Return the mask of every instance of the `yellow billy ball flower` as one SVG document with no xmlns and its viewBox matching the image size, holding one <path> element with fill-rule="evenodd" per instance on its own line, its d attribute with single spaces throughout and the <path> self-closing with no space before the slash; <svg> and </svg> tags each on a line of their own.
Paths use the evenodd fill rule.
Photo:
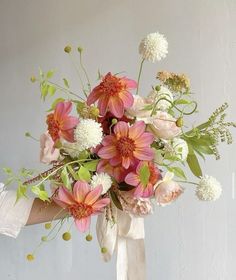
<svg viewBox="0 0 236 280">
<path fill-rule="evenodd" d="M 27 258 L 28 261 L 33 261 L 35 258 L 33 254 L 28 254 L 26 258 Z"/>
<path fill-rule="evenodd" d="M 63 240 L 68 241 L 71 239 L 71 235 L 70 232 L 65 232 L 65 234 L 64 232 L 62 236 Z"/>
</svg>

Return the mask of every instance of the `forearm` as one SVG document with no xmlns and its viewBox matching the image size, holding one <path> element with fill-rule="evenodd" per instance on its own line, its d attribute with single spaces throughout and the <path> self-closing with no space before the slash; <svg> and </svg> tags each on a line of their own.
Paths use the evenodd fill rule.
<svg viewBox="0 0 236 280">
<path fill-rule="evenodd" d="M 54 219 L 59 219 L 64 218 L 67 214 L 68 216 L 68 212 L 59 206 L 54 202 L 48 203 L 49 202 L 44 202 L 37 198 L 36 198 L 33 203 L 28 220 L 26 224 L 27 225 L 29 225 L 43 223 L 50 221 L 52 221 Z"/>
</svg>

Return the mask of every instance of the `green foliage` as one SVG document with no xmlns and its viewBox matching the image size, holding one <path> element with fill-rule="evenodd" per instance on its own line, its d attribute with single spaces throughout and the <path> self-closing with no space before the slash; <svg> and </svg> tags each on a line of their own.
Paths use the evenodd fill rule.
<svg viewBox="0 0 236 280">
<path fill-rule="evenodd" d="M 173 167 L 167 166 L 168 171 L 173 172 L 175 175 L 176 176 L 182 179 L 187 180 L 187 178 L 183 170 L 179 167 Z"/>
<path fill-rule="evenodd" d="M 202 171 L 196 155 L 195 154 L 193 147 L 189 144 L 188 143 L 189 153 L 187 158 L 187 162 L 189 166 L 189 167 L 193 174 L 197 177 L 201 177 L 202 175 Z"/>
<path fill-rule="evenodd" d="M 67 79 L 65 78 L 63 78 L 63 80 L 65 87 L 69 89 L 70 85 L 69 87 L 69 83 Z"/>
<path fill-rule="evenodd" d="M 49 198 L 47 191 L 46 192 L 43 184 L 39 185 L 41 186 L 33 186 L 32 185 L 31 190 L 40 200 L 45 201 L 50 201 Z"/>
<path fill-rule="evenodd" d="M 77 174 L 78 174 L 79 180 L 80 180 L 84 181 L 89 182 L 91 178 L 91 175 L 89 171 L 83 166 L 81 166 Z"/>
<path fill-rule="evenodd" d="M 146 186 L 148 184 L 150 176 L 150 172 L 149 168 L 147 164 L 144 165 L 140 168 L 139 175 L 141 182 L 144 185 L 142 186 Z"/>
<path fill-rule="evenodd" d="M 21 183 L 19 183 L 18 186 L 16 193 L 16 202 L 14 203 L 17 203 L 19 199 L 23 197 L 27 198 L 26 191 L 27 193 L 27 187 Z"/>
<path fill-rule="evenodd" d="M 62 170 L 61 174 L 60 176 L 64 186 L 69 189 L 71 189 L 71 187 L 69 175 L 67 169 L 66 165 Z"/>
<path fill-rule="evenodd" d="M 97 159 L 95 160 L 89 161 L 84 163 L 83 166 L 88 170 L 93 172 L 96 171 L 99 160 Z"/>
</svg>

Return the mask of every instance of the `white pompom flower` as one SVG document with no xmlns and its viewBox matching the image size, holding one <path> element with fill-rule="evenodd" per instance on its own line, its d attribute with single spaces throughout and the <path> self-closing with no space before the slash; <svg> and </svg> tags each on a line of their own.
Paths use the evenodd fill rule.
<svg viewBox="0 0 236 280">
<path fill-rule="evenodd" d="M 92 176 L 91 185 L 94 188 L 99 185 L 103 185 L 101 186 L 103 187 L 102 194 L 104 194 L 109 190 L 112 185 L 112 180 L 110 176 L 106 173 L 102 173 L 104 172 L 100 173 L 96 173 L 96 174 Z"/>
<path fill-rule="evenodd" d="M 163 111 L 167 111 L 172 105 L 173 99 L 173 95 L 171 91 L 166 87 L 164 86 L 160 86 L 160 88 L 157 92 L 156 90 L 151 91 L 149 95 L 148 94 L 148 99 L 150 98 L 154 102 L 157 104 L 156 107 L 157 110 Z"/>
<path fill-rule="evenodd" d="M 139 53 L 141 54 L 142 58 L 148 61 L 154 62 L 159 61 L 163 58 L 165 58 L 168 52 L 168 43 L 165 37 L 161 34 L 157 32 L 156 33 L 152 33 L 148 34 L 145 38 L 143 38 L 139 46 Z"/>
<path fill-rule="evenodd" d="M 213 201 L 218 200 L 222 193 L 222 188 L 220 183 L 213 177 L 208 175 L 204 175 L 200 180 L 197 187 L 196 188 L 195 193 L 199 200 L 206 201 Z"/>
<path fill-rule="evenodd" d="M 100 123 L 99 123 L 92 119 L 81 119 L 74 132 L 76 142 L 80 145 L 82 151 L 86 149 L 94 148 L 102 142 L 103 136 L 103 131 Z"/>
</svg>

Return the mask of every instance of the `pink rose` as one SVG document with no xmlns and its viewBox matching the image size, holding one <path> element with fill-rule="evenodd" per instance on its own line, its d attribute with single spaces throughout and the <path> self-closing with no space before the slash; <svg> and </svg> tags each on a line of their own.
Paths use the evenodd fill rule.
<svg viewBox="0 0 236 280">
<path fill-rule="evenodd" d="M 172 180 L 173 176 L 173 173 L 171 173 L 167 172 L 167 173 L 163 180 L 161 180 L 158 184 L 156 189 L 155 190 L 155 198 L 157 202 L 158 205 L 163 206 L 170 204 L 173 202 L 183 193 L 183 189 L 179 186 L 179 184 Z"/>
<path fill-rule="evenodd" d="M 134 102 L 132 106 L 130 108 L 126 109 L 127 115 L 130 117 L 134 117 L 143 118 L 150 117 L 151 113 L 151 110 L 145 110 L 145 108 L 147 105 L 151 105 L 153 101 L 142 97 L 137 95 L 135 95 L 134 98 Z"/>
<path fill-rule="evenodd" d="M 148 130 L 152 132 L 153 133 L 155 137 L 160 138 L 167 140 L 171 139 L 175 137 L 181 133 L 181 128 L 176 125 L 176 119 L 166 112 L 164 112 L 158 111 L 156 115 L 150 118 L 148 122 Z"/>
<path fill-rule="evenodd" d="M 40 156 L 40 162 L 47 164 L 49 164 L 53 161 L 56 161 L 59 157 L 60 153 L 59 149 L 55 149 L 54 146 L 54 142 L 48 132 L 46 132 L 40 136 L 40 149 L 41 147 Z"/>
</svg>

